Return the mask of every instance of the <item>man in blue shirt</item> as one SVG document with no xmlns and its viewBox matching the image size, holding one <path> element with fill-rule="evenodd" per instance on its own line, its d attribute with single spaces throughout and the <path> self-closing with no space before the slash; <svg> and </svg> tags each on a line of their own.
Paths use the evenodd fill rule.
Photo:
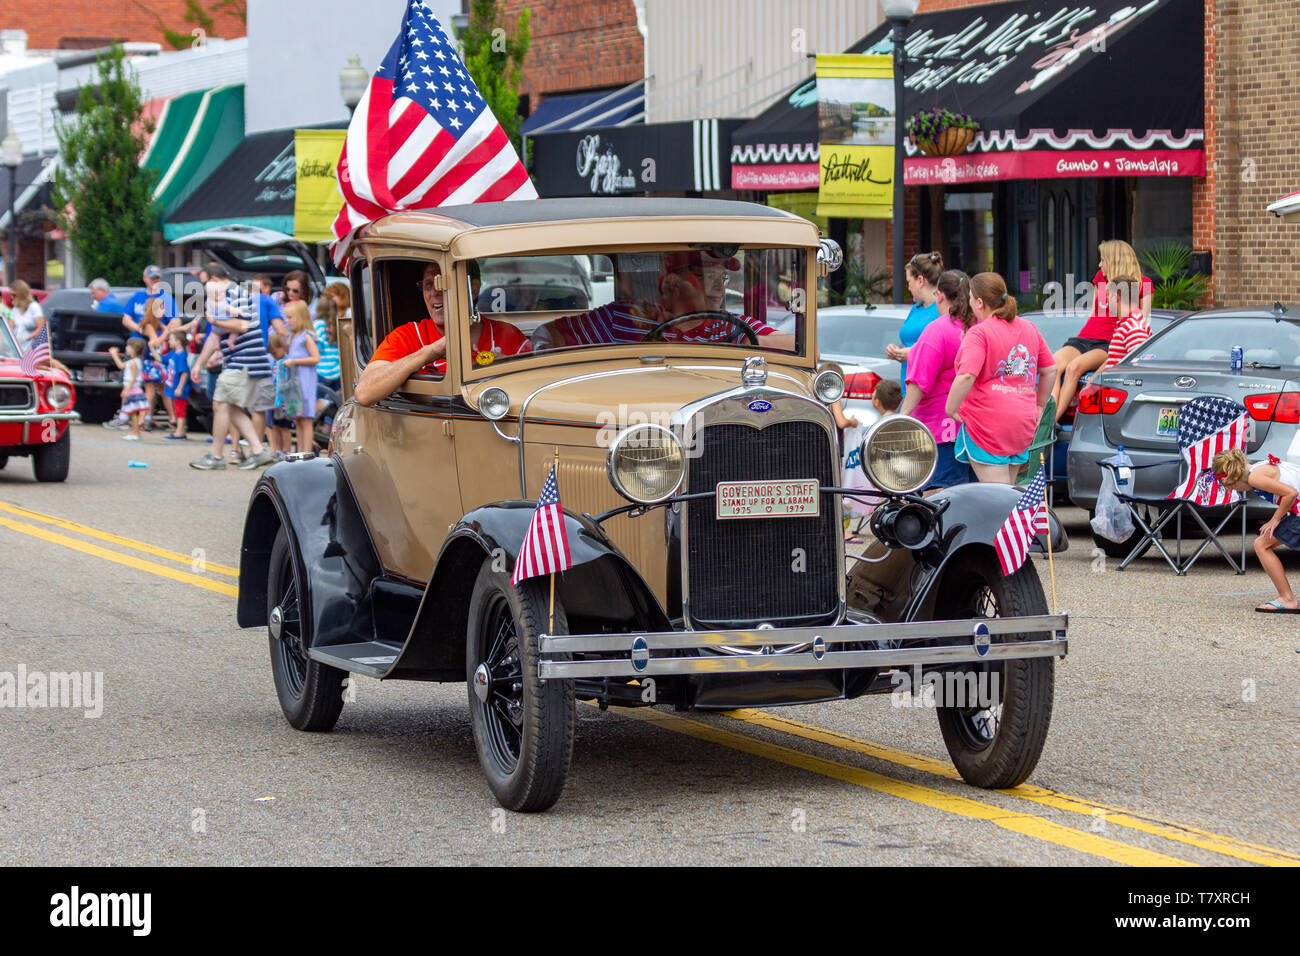
<svg viewBox="0 0 1300 956">
<path fill-rule="evenodd" d="M 138 331 L 139 325 L 145 314 L 150 300 L 161 296 L 164 302 L 164 318 L 168 326 L 176 314 L 174 300 L 162 281 L 161 270 L 157 265 L 149 265 L 143 273 L 144 288 L 131 296 L 126 303 L 123 325 L 132 332 Z"/>
<path fill-rule="evenodd" d="M 106 280 L 102 278 L 95 278 L 89 285 L 90 292 L 93 302 L 93 309 L 97 311 L 118 314 L 124 314 L 125 310 L 123 306 L 112 292 Z"/>
</svg>

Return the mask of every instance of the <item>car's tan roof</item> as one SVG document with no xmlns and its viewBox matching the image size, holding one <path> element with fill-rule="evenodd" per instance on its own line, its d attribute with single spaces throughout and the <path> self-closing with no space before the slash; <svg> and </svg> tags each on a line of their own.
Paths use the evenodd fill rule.
<svg viewBox="0 0 1300 956">
<path fill-rule="evenodd" d="M 815 226 L 806 219 L 760 204 L 722 200 L 669 198 L 598 197 L 578 199 L 553 199 L 473 204 L 391 214 L 367 226 L 358 238 L 359 243 L 446 248 L 459 258 L 550 248 L 579 247 L 611 242 L 647 245 L 681 241 L 687 234 L 692 242 L 758 242 L 779 245 L 813 246 L 819 237 Z"/>
</svg>

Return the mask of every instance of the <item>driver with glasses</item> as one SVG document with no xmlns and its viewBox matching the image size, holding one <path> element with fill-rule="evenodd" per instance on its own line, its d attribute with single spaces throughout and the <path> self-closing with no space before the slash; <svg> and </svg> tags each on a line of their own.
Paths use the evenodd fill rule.
<svg viewBox="0 0 1300 956">
<path fill-rule="evenodd" d="M 531 339 L 535 350 L 574 346 L 653 341 L 684 342 L 748 343 L 762 337 L 764 348 L 794 349 L 794 335 L 781 332 L 750 316 L 731 313 L 723 310 L 728 274 L 741 268 L 735 257 L 715 255 L 707 251 L 676 251 L 663 253 L 657 303 L 635 301 L 626 288 L 637 270 L 620 268 L 616 301 L 590 311 L 565 317 L 539 327 Z M 642 257 L 618 256 L 621 268 Z"/>
</svg>

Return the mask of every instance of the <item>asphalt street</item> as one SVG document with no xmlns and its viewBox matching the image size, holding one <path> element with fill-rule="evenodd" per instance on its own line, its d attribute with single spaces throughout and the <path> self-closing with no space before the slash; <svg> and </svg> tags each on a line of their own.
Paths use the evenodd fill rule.
<svg viewBox="0 0 1300 956">
<path fill-rule="evenodd" d="M 930 709 L 893 707 L 889 697 L 722 715 L 679 714 L 667 709 L 604 712 L 581 704 L 572 773 L 560 802 L 545 815 L 514 815 L 498 809 L 476 763 L 463 684 L 385 683 L 361 678 L 333 733 L 305 734 L 289 728 L 276 701 L 264 630 L 241 630 L 233 618 L 240 529 L 256 472 L 194 472 L 186 464 L 208 449 L 203 443 L 123 442 L 117 432 L 75 425 L 71 475 L 65 484 L 37 485 L 26 459 L 12 459 L 0 474 L 0 672 L 102 672 L 101 715 L 70 708 L 0 707 L 0 833 L 0 865 L 536 863 L 1266 865 L 1300 865 L 1300 616 L 1266 617 L 1251 609 L 1275 592 L 1255 562 L 1239 577 L 1220 559 L 1206 559 L 1181 579 L 1150 554 L 1122 573 L 1093 550 L 1083 512 L 1063 508 L 1072 546 L 1054 561 L 1059 608 L 1070 613 L 1070 655 L 1057 669 L 1055 710 L 1046 751 L 1028 783 L 1012 791 L 981 791 L 957 780 Z M 1287 571 L 1300 582 L 1300 555 L 1286 555 Z M 1034 557 L 1047 589 L 1048 562 Z"/>
</svg>

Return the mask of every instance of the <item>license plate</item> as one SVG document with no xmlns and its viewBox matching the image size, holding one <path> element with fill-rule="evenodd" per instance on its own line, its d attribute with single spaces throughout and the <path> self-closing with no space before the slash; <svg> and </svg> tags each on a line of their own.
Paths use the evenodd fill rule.
<svg viewBox="0 0 1300 956">
<path fill-rule="evenodd" d="M 1175 407 L 1173 408 L 1160 408 L 1158 417 L 1156 431 L 1158 436 L 1176 436 L 1178 425 L 1179 409 Z"/>
<path fill-rule="evenodd" d="M 82 379 L 85 381 L 105 381 L 107 376 L 107 371 L 105 367 L 91 366 L 86 366 L 82 372 Z"/>
<path fill-rule="evenodd" d="M 819 483 L 817 479 L 793 479 L 795 480 L 722 482 L 716 486 L 716 515 L 718 519 L 739 518 L 763 518 L 819 515 Z"/>
</svg>

